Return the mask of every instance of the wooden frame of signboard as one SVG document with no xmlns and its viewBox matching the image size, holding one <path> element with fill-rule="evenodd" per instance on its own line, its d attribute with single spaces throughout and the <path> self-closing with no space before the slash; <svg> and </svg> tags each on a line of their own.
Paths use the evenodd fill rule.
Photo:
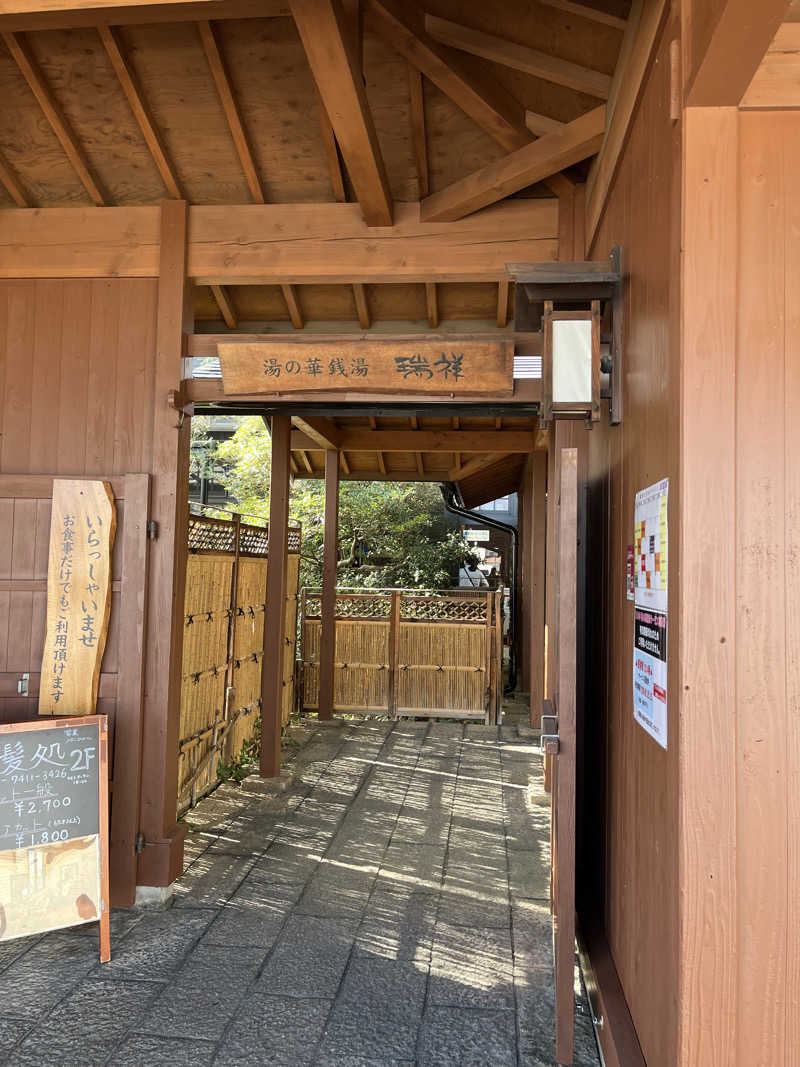
<svg viewBox="0 0 800 1067">
<path fill-rule="evenodd" d="M 96 726 L 97 730 L 97 832 L 92 834 L 61 837 L 69 830 L 58 830 L 59 840 L 52 841 L 48 831 L 33 830 L 45 838 L 41 842 L 16 848 L 0 848 L 0 888 L 7 878 L 9 886 L 25 878 L 35 880 L 34 893 L 25 895 L 34 903 L 29 913 L 19 920 L 13 913 L 13 893 L 3 892 L 0 907 L 0 941 L 69 927 L 99 920 L 100 962 L 110 961 L 109 822 L 108 766 L 108 724 L 106 715 L 72 717 L 51 717 L 20 723 L 0 724 L 0 751 L 2 755 L 2 777 L 7 776 L 12 742 L 3 742 L 4 737 L 19 738 L 21 734 L 43 733 Z M 45 896 L 48 883 L 57 879 L 60 887 L 68 885 L 81 890 L 70 905 L 69 899 L 57 905 L 45 899 L 43 908 L 36 912 L 36 895 Z M 12 785 L 12 803 L 48 805 L 46 811 L 55 810 L 54 800 L 64 799 L 37 791 L 33 800 L 14 802 Z M 52 783 L 60 780 L 57 774 L 44 772 Z M 31 853 L 43 853 L 42 860 L 31 857 Z M 82 772 L 84 768 L 74 765 L 69 770 Z M 10 802 L 0 795 L 0 807 Z M 77 918 L 70 915 L 71 906 L 75 908 Z M 41 763 L 51 764 L 49 758 L 42 758 Z M 0 833 L 11 828 L 0 826 Z M 85 771 L 89 773 L 87 754 Z"/>
</svg>

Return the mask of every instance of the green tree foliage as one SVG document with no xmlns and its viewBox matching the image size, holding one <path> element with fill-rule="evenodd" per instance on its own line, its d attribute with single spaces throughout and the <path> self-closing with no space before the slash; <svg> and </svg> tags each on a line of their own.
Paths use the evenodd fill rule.
<svg viewBox="0 0 800 1067">
<path fill-rule="evenodd" d="M 430 483 L 344 482 L 340 484 L 338 583 L 343 586 L 445 588 L 457 582 L 458 570 L 465 558 L 466 543 L 446 520 L 439 486 Z M 262 420 L 257 417 L 243 418 L 234 435 L 217 447 L 213 457 L 216 479 L 221 479 L 238 511 L 267 518 L 269 509 L 269 477 L 270 437 Z M 301 562 L 301 585 L 319 585 L 321 578 L 323 535 L 324 488 L 320 479 L 296 479 L 290 497 L 290 515 L 303 525 L 303 552 Z M 207 449 L 207 427 L 200 427 Z"/>
</svg>

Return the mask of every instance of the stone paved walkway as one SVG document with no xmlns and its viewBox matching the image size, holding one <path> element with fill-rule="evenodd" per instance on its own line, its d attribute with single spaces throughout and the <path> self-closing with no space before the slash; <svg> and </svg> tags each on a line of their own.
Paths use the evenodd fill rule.
<svg viewBox="0 0 800 1067">
<path fill-rule="evenodd" d="M 541 786 L 541 760 L 513 727 L 374 722 L 319 730 L 297 758 L 295 778 L 281 796 L 259 795 L 257 782 L 245 807 L 223 790 L 201 805 L 209 827 L 191 836 L 190 858 L 173 908 L 159 912 L 121 911 L 113 915 L 112 962 L 98 965 L 95 927 L 0 945 L 0 1059 L 10 1065 L 168 1065 L 369 1067 L 527 1067 L 553 1063 L 553 980 L 547 892 L 549 813 Z M 576 1064 L 599 1064 L 583 995 L 578 999 Z"/>
</svg>

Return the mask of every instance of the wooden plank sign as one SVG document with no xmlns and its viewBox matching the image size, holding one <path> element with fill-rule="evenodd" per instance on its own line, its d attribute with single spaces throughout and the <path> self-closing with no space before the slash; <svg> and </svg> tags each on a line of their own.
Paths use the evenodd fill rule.
<svg viewBox="0 0 800 1067">
<path fill-rule="evenodd" d="M 40 715 L 92 715 L 96 709 L 101 661 L 106 643 L 111 601 L 111 553 L 117 524 L 111 486 L 104 481 L 57 480 L 53 484 L 47 593 L 47 618 L 38 709 Z"/>
<path fill-rule="evenodd" d="M 224 393 L 229 394 L 322 392 L 443 394 L 453 396 L 513 393 L 513 341 L 438 339 L 408 341 L 365 338 L 344 341 L 229 343 L 219 343 L 217 347 L 222 370 Z"/>
<path fill-rule="evenodd" d="M 0 725 L 0 941 L 100 920 L 100 962 L 110 959 L 108 835 L 108 766 L 107 721 L 104 715 Z"/>
</svg>

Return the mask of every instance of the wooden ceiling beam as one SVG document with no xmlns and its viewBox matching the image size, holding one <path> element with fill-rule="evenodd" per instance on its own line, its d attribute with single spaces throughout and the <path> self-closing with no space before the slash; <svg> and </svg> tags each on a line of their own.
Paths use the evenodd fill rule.
<svg viewBox="0 0 800 1067">
<path fill-rule="evenodd" d="M 692 53 L 690 59 L 692 69 L 688 71 L 686 101 L 688 106 L 739 106 L 775 35 L 788 13 L 788 0 L 719 0 L 714 5 L 716 19 L 708 40 L 698 40 L 696 30 L 691 36 Z"/>
<path fill-rule="evenodd" d="M 324 450 L 338 450 L 340 446 L 341 432 L 332 420 L 320 417 L 308 417 L 292 416 L 292 424 L 314 441 L 318 447 Z"/>
<path fill-rule="evenodd" d="M 414 469 L 392 470 L 381 471 L 380 469 L 362 470 L 353 468 L 346 473 L 340 473 L 340 480 L 367 482 L 425 482 L 440 483 L 448 480 L 447 472 L 439 470 L 435 471 L 425 470 L 421 473 L 416 467 Z M 316 470 L 312 473 L 300 471 L 297 476 L 299 479 L 320 478 L 324 477 L 324 471 Z"/>
<path fill-rule="evenodd" d="M 447 46 L 535 76 L 539 78 L 604 100 L 608 98 L 611 85 L 611 77 L 607 75 L 516 43 L 428 14 L 425 19 L 425 28 L 432 38 Z"/>
<path fill-rule="evenodd" d="M 439 324 L 439 315 L 436 282 L 425 282 L 426 298 L 426 303 L 428 323 L 431 329 L 436 329 Z"/>
<path fill-rule="evenodd" d="M 234 330 L 238 329 L 238 318 L 229 293 L 225 286 L 217 285 L 210 285 L 212 294 L 223 318 L 229 329 Z"/>
<path fill-rule="evenodd" d="M 345 202 L 347 199 L 341 158 L 335 135 L 322 98 L 317 90 L 317 97 L 319 109 L 320 125 L 334 200 L 338 202 Z"/>
<path fill-rule="evenodd" d="M 109 26 L 100 25 L 97 29 L 101 40 L 124 94 L 169 196 L 174 199 L 183 199 L 183 194 L 159 133 L 156 128 L 135 74 L 123 53 L 117 30 Z"/>
<path fill-rule="evenodd" d="M 528 130 L 537 137 L 543 136 L 549 133 L 554 132 L 562 128 L 566 124 L 560 121 L 526 109 L 525 116 L 525 123 Z"/>
<path fill-rule="evenodd" d="M 291 284 L 282 284 L 281 289 L 292 324 L 296 330 L 303 329 L 304 322 L 297 297 L 296 286 Z"/>
<path fill-rule="evenodd" d="M 448 473 L 447 478 L 448 481 L 457 482 L 499 462 L 504 459 L 508 458 L 508 454 L 501 452 L 495 452 L 473 458 L 457 467 L 452 468 Z"/>
<path fill-rule="evenodd" d="M 524 108 L 501 84 L 485 72 L 467 67 L 462 56 L 441 45 L 426 30 L 425 13 L 414 0 L 365 0 L 366 15 L 371 25 L 384 41 L 427 77 L 465 113 L 509 152 L 529 142 L 530 137 L 524 123 Z"/>
<path fill-rule="evenodd" d="M 382 452 L 378 451 L 376 454 L 379 470 L 384 474 L 386 473 L 386 469 L 385 460 Z M 373 431 L 377 429 L 377 422 L 374 416 L 369 416 L 368 420 L 370 428 Z"/>
<path fill-rule="evenodd" d="M 338 5 L 334 0 L 291 0 L 291 10 L 311 68 L 366 221 L 371 226 L 390 226 L 392 222 L 392 205 L 386 172 L 360 72 L 349 42 L 349 29 Z"/>
<path fill-rule="evenodd" d="M 421 221 L 419 204 L 395 204 L 396 225 L 377 234 L 365 225 L 358 204 L 302 204 L 190 206 L 188 273 L 195 284 L 328 284 L 426 282 L 495 282 L 505 276 L 508 262 L 542 262 L 557 258 L 558 213 L 555 199 L 513 199 L 458 223 L 432 224 Z M 97 209 L 88 207 L 50 208 L 29 213 L 12 207 L 0 212 L 0 277 L 155 277 L 159 269 L 159 209 L 151 205 Z"/>
<path fill-rule="evenodd" d="M 313 474 L 314 470 L 313 466 L 310 461 L 307 451 L 303 450 L 299 450 L 299 454 L 304 467 L 309 474 Z"/>
<path fill-rule="evenodd" d="M 31 206 L 14 171 L 4 156 L 0 152 L 0 183 L 6 190 L 16 205 L 23 208 Z"/>
<path fill-rule="evenodd" d="M 574 0 L 539 0 L 540 4 L 572 14 L 590 21 L 609 26 L 615 29 L 624 30 L 626 26 L 626 20 L 585 4 L 574 2 Z"/>
<path fill-rule="evenodd" d="M 407 64 L 409 91 L 411 138 L 418 183 L 418 196 L 421 201 L 430 192 L 424 97 L 423 77 L 419 70 L 411 64 Z"/>
<path fill-rule="evenodd" d="M 264 192 L 247 135 L 242 120 L 239 107 L 234 94 L 228 70 L 211 22 L 206 19 L 197 23 L 202 45 L 217 91 L 252 200 L 256 203 L 263 204 L 265 200 Z"/>
<path fill-rule="evenodd" d="M 534 450 L 535 440 L 533 431 L 493 429 L 476 431 L 464 430 L 449 430 L 399 429 L 395 430 L 351 429 L 343 428 L 338 430 L 338 448 L 349 453 L 377 452 L 388 453 L 481 453 L 501 451 L 505 453 L 527 453 Z M 293 434 L 292 448 L 309 448 L 310 435 L 304 431 Z"/>
<path fill-rule="evenodd" d="M 32 3 L 27 0 L 1 0 L 0 5 L 0 32 L 21 32 L 84 27 L 195 22 L 201 19 L 217 20 L 284 17 L 290 14 L 287 0 L 149 0 L 146 4 L 132 0 L 104 0 L 100 3 L 82 2 L 79 9 L 69 0 L 50 0 Z"/>
<path fill-rule="evenodd" d="M 498 284 L 497 305 L 497 316 L 496 320 L 499 328 L 505 328 L 508 322 L 509 288 L 509 279 L 501 279 Z"/>
<path fill-rule="evenodd" d="M 597 157 L 590 169 L 586 184 L 585 216 L 586 230 L 585 236 L 587 255 L 592 246 L 612 183 L 619 163 L 657 40 L 660 27 L 670 7 L 666 0 L 633 0 L 631 11 L 614 75 L 608 106 L 606 129 Z"/>
<path fill-rule="evenodd" d="M 371 324 L 371 320 L 365 286 L 361 283 L 354 283 L 352 287 L 356 310 L 359 323 L 361 329 L 366 330 L 370 328 Z"/>
<path fill-rule="evenodd" d="M 344 452 L 345 451 L 339 451 L 339 457 L 341 470 L 345 476 L 351 475 L 351 471 L 348 459 Z"/>
<path fill-rule="evenodd" d="M 423 201 L 421 217 L 426 221 L 437 222 L 454 221 L 491 204 L 538 181 L 543 181 L 570 165 L 577 163 L 599 151 L 605 128 L 605 107 L 601 106 L 565 125 L 563 129 L 549 134 L 441 190 Z"/>
<path fill-rule="evenodd" d="M 53 132 L 59 141 L 70 163 L 89 196 L 95 205 L 102 206 L 106 201 L 99 182 L 93 173 L 81 146 L 49 89 L 39 68 L 22 36 L 14 33 L 2 32 L 3 39 L 24 78 L 39 104 Z"/>
</svg>

